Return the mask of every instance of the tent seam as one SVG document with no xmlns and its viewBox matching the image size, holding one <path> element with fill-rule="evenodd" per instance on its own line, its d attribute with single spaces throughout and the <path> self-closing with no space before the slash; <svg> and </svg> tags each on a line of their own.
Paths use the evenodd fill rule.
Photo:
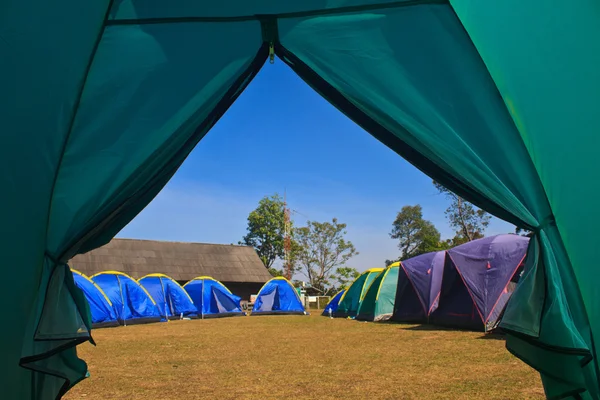
<svg viewBox="0 0 600 400">
<path fill-rule="evenodd" d="M 230 17 L 180 17 L 148 18 L 116 19 L 107 21 L 107 26 L 137 25 L 158 24 L 189 23 L 195 22 L 224 23 L 258 21 L 268 18 L 279 19 L 283 19 L 309 17 L 340 14 L 367 11 L 373 11 L 422 5 L 449 4 L 449 0 L 409 0 L 367 5 L 338 7 L 327 9 L 302 11 L 294 12 L 270 14 L 260 14 Z"/>
</svg>

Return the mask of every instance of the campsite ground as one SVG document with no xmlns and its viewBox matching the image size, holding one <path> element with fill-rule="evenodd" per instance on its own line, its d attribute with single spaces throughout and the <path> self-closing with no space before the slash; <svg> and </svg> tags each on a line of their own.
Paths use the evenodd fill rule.
<svg viewBox="0 0 600 400">
<path fill-rule="evenodd" d="M 77 385 L 65 398 L 72 399 L 303 399 L 539 399 L 544 398 L 538 374 L 505 350 L 504 341 L 497 337 L 485 337 L 480 333 L 437 329 L 412 325 L 368 323 L 322 317 L 316 312 L 311 316 L 269 316 L 180 321 L 94 330 L 97 348 L 87 344 L 80 347 L 80 356 L 88 361 L 91 377 Z"/>
</svg>

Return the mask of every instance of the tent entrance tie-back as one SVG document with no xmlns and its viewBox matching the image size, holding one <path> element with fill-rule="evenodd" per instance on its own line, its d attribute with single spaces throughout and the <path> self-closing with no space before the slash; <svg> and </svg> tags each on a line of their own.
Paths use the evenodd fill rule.
<svg viewBox="0 0 600 400">
<path fill-rule="evenodd" d="M 556 226 L 556 222 L 555 218 L 553 214 L 549 214 L 551 215 L 546 216 L 535 229 L 536 232 L 539 232 L 551 226 Z"/>
</svg>

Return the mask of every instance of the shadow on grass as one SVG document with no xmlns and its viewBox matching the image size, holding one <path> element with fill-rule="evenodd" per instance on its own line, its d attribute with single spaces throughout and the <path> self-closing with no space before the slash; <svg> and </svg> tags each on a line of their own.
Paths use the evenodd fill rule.
<svg viewBox="0 0 600 400">
<path fill-rule="evenodd" d="M 491 333 L 485 334 L 480 337 L 478 337 L 478 339 L 487 340 L 506 340 L 506 336 L 504 333 L 498 332 L 495 332 Z"/>
<path fill-rule="evenodd" d="M 465 332 L 469 331 L 468 329 L 464 329 L 453 327 L 439 326 L 427 324 L 424 324 L 420 325 L 412 325 L 401 329 L 404 329 L 402 330 L 415 331 L 465 331 Z"/>
<path fill-rule="evenodd" d="M 427 324 L 418 325 L 410 324 L 401 324 L 404 325 L 409 325 L 401 328 L 402 330 L 411 331 L 443 331 L 466 332 L 473 332 L 473 330 L 465 329 L 466 328 L 452 327 L 438 326 Z M 493 332 L 491 333 L 483 334 L 476 339 L 487 340 L 506 340 L 506 335 L 501 332 Z M 402 323 L 395 323 L 398 324 Z"/>
</svg>

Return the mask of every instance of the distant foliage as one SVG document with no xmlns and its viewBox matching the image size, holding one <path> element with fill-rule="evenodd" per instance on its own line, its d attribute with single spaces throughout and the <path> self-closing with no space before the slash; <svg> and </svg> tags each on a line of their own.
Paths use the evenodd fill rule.
<svg viewBox="0 0 600 400">
<path fill-rule="evenodd" d="M 385 266 L 386 268 L 392 264 L 401 260 L 398 259 L 394 260 L 390 260 L 386 259 L 385 262 Z"/>
<path fill-rule="evenodd" d="M 283 270 L 278 269 L 271 267 L 272 268 L 268 268 L 269 273 L 274 277 L 279 277 L 284 276 L 284 274 Z"/>
<path fill-rule="evenodd" d="M 337 268 L 335 274 L 331 277 L 336 281 L 336 285 L 332 288 L 331 292 L 336 292 L 343 289 L 348 287 L 360 274 L 360 272 L 354 268 L 350 267 L 341 267 Z"/>
<path fill-rule="evenodd" d="M 352 274 L 350 270 L 340 269 L 353 257 L 358 254 L 353 244 L 344 238 L 347 233 L 346 224 L 340 223 L 334 217 L 331 222 L 318 222 L 308 221 L 307 226 L 295 229 L 295 240 L 298 246 L 298 251 L 296 258 L 300 270 L 307 278 L 311 286 L 324 294 L 332 283 L 332 279 L 350 279 L 345 277 Z M 333 275 L 339 271 L 343 275 Z"/>
<path fill-rule="evenodd" d="M 522 228 L 516 227 L 515 230 L 515 234 L 526 237 L 533 237 L 534 233 L 535 232 Z"/>
<path fill-rule="evenodd" d="M 266 267 L 270 269 L 278 258 L 282 259 L 284 255 L 284 236 L 285 232 L 284 209 L 284 200 L 277 194 L 261 199 L 257 208 L 249 214 L 248 218 L 247 233 L 239 243 L 245 245 L 254 247 L 257 253 Z"/>
<path fill-rule="evenodd" d="M 404 206 L 397 215 L 394 221 L 390 237 L 399 241 L 398 246 L 401 252 L 400 259 L 402 260 L 426 253 L 439 250 L 441 238 L 440 233 L 430 221 L 423 219 L 422 208 L 419 204 L 414 206 Z"/>
<path fill-rule="evenodd" d="M 433 181 L 434 185 L 440 194 L 444 194 L 446 198 L 451 202 L 445 213 L 451 227 L 455 230 L 455 237 L 446 243 L 451 247 L 484 237 L 484 233 L 489 224 L 491 219 L 491 215 L 485 211 L 478 208 L 473 205 L 454 193 L 450 191 L 437 182 Z"/>
</svg>

